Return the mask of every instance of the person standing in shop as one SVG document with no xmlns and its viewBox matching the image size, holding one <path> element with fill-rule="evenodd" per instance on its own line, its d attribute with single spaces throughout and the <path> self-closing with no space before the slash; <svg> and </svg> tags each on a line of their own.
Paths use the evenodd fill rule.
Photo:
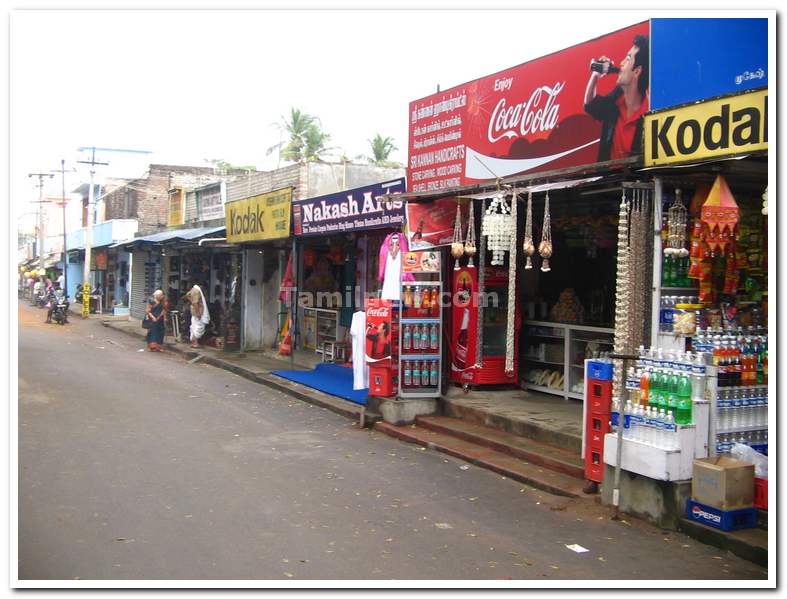
<svg viewBox="0 0 787 599">
<path fill-rule="evenodd" d="M 605 65 L 603 72 L 592 71 L 587 86 L 584 99 L 584 111 L 595 119 L 602 122 L 602 127 L 599 145 L 598 161 L 619 160 L 642 152 L 643 116 L 649 109 L 648 87 L 649 83 L 649 41 L 646 36 L 638 35 L 634 38 L 633 44 L 620 64 L 616 85 L 611 93 L 603 96 L 596 95 L 597 83 L 600 77 L 606 76 L 613 61 L 604 55 L 597 60 Z"/>
<path fill-rule="evenodd" d="M 191 347 L 195 348 L 199 347 L 199 339 L 204 335 L 206 326 L 210 321 L 210 317 L 208 307 L 202 289 L 195 280 L 191 289 L 182 297 L 189 302 L 191 315 L 190 336 Z"/>
</svg>

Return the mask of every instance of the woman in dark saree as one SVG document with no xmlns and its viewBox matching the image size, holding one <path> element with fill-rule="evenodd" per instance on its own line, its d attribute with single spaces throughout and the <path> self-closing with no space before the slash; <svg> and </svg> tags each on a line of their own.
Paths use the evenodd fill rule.
<svg viewBox="0 0 787 599">
<path fill-rule="evenodd" d="M 164 301 L 164 294 L 162 290 L 156 290 L 153 295 L 153 301 L 149 303 L 146 309 L 146 318 L 153 324 L 149 329 L 146 337 L 149 351 L 155 351 L 159 352 L 163 351 L 163 347 L 165 332 L 165 325 L 166 307 Z"/>
</svg>

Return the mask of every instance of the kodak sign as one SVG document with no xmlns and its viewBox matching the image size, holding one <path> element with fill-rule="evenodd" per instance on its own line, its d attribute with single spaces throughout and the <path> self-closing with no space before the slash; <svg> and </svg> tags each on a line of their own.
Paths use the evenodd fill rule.
<svg viewBox="0 0 787 599">
<path fill-rule="evenodd" d="M 260 241 L 289 237 L 290 231 L 290 221 L 292 188 L 286 188 L 243 199 L 225 203 L 225 216 L 227 236 L 227 242 L 234 243 Z"/>
<path fill-rule="evenodd" d="M 644 123 L 645 166 L 656 166 L 768 149 L 768 94 L 767 89 L 709 101 L 662 112 L 646 115 Z"/>
</svg>

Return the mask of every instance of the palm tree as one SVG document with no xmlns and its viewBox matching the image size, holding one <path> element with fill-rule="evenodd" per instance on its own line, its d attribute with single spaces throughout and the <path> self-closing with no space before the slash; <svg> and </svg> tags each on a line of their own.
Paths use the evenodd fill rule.
<svg viewBox="0 0 787 599">
<path fill-rule="evenodd" d="M 368 163 L 380 166 L 384 166 L 397 167 L 402 165 L 400 163 L 389 161 L 390 154 L 398 149 L 395 145 L 392 137 L 382 137 L 378 132 L 372 140 L 367 140 L 370 144 L 372 152 L 371 156 L 367 157 Z"/>
<path fill-rule="evenodd" d="M 289 117 L 281 116 L 281 122 L 275 125 L 281 132 L 289 137 L 288 141 L 283 141 L 268 148 L 265 154 L 269 154 L 276 150 L 280 150 L 280 157 L 286 161 L 299 162 L 320 160 L 322 155 L 330 149 L 326 145 L 330 138 L 329 134 L 323 132 L 317 118 L 299 109 L 291 108 Z"/>
</svg>

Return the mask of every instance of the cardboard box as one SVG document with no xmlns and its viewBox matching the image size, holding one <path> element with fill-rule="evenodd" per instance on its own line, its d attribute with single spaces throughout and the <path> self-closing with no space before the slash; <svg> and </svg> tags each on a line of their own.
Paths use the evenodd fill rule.
<svg viewBox="0 0 787 599">
<path fill-rule="evenodd" d="M 752 507 L 754 502 L 754 465 L 725 455 L 699 459 L 694 460 L 692 484 L 692 499 L 709 506 L 724 510 L 732 510 Z"/>
</svg>

